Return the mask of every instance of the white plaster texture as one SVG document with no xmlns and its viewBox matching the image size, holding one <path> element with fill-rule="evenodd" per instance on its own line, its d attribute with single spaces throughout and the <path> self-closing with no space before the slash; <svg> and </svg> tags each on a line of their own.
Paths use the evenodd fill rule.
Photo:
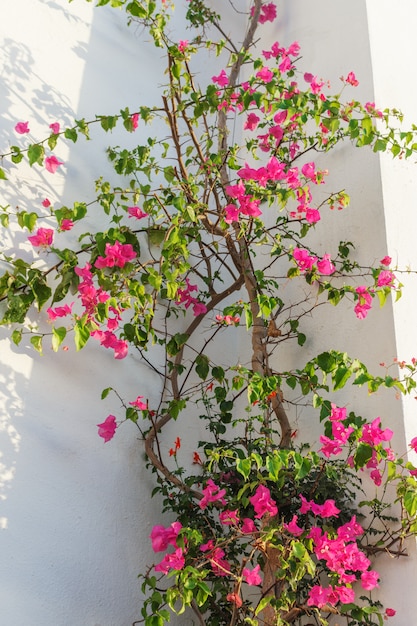
<svg viewBox="0 0 417 626">
<path fill-rule="evenodd" d="M 0 623 L 12 626 L 127 626 L 140 617 L 140 585 L 135 576 L 154 560 L 147 540 L 153 523 L 161 523 L 158 504 L 149 498 L 153 481 L 144 468 L 140 438 L 127 424 L 107 446 L 97 436 L 96 425 L 109 413 L 117 414 L 121 405 L 114 396 L 99 404 L 101 389 L 113 385 L 129 400 L 141 393 L 151 400 L 159 394 L 159 379 L 132 354 L 121 364 L 95 344 L 87 346 L 81 359 L 71 351 L 39 357 L 23 345 L 13 348 L 2 331 L 0 358 L 0 484 L 1 508 Z M 156 101 L 162 66 L 157 49 L 145 42 L 140 28 L 126 28 L 124 14 L 106 7 L 97 9 L 81 0 L 3 0 L 0 8 L 1 66 L 1 96 L 0 146 L 8 146 L 17 120 L 30 121 L 31 137 L 43 137 L 52 121 L 68 124 L 74 117 L 91 119 L 96 113 L 109 114 L 126 106 L 133 108 Z M 404 0 L 394 17 L 387 0 L 343 3 L 332 0 L 279 0 L 279 22 L 264 29 L 260 45 L 263 49 L 277 39 L 286 46 L 297 39 L 302 51 L 301 69 L 329 80 L 335 90 L 340 76 L 354 70 L 361 84 L 354 95 L 365 100 L 375 100 L 378 106 L 400 106 L 412 122 L 417 95 L 404 58 L 415 58 L 414 28 L 417 12 L 411 0 Z M 322 252 L 335 253 L 339 238 L 360 241 L 356 257 L 362 262 L 378 260 L 389 253 L 401 267 L 408 264 L 415 267 L 415 165 L 393 161 L 344 146 L 328 157 L 317 157 L 316 161 L 331 172 L 322 195 L 345 187 L 352 199 L 351 207 L 342 213 L 326 213 L 317 231 L 317 243 Z M 375 372 L 381 361 L 417 356 L 412 300 L 417 288 L 410 278 L 403 303 L 372 311 L 364 323 L 356 319 L 350 305 L 317 315 L 306 323 L 307 349 L 282 353 L 288 366 L 333 346 L 366 361 Z M 23 170 L 14 189 L 7 187 L 0 202 L 38 209 L 45 195 L 60 204 L 93 196 L 92 180 L 99 175 L 112 176 L 104 154 L 106 145 L 136 141 L 139 135 L 105 136 L 93 130 L 96 139 L 89 143 L 82 139 L 58 151 L 66 166 L 53 177 L 35 168 Z M 396 447 L 401 450 L 416 432 L 414 402 L 398 402 L 391 393 L 369 398 L 360 390 L 340 393 L 338 401 L 359 412 L 365 400 L 367 417 L 381 416 L 385 423 L 396 430 Z M 404 588 L 417 584 L 415 546 L 410 546 L 411 557 L 401 562 L 379 559 L 376 567 L 383 573 L 383 602 L 399 611 L 389 622 L 392 626 L 410 626 L 414 615 L 412 594 L 404 595 Z M 293 412 L 294 425 L 301 424 L 313 444 L 318 434 L 308 409 Z M 170 427 L 173 440 L 180 430 L 188 454 L 201 433 L 185 424 Z M 17 233 L 15 240 L 4 239 L 2 245 L 24 247 L 24 237 Z M 213 67 L 201 69 L 201 76 L 219 73 L 219 61 L 213 57 Z M 246 360 L 246 351 L 232 340 L 228 348 Z M 179 618 L 178 626 L 192 625 L 192 618 Z M 291 284 L 285 288 L 295 298 L 298 290 Z M 177 20 L 179 38 L 186 38 Z M 227 27 L 236 19 L 232 10 Z M 395 45 L 385 45 L 396 35 Z"/>
</svg>

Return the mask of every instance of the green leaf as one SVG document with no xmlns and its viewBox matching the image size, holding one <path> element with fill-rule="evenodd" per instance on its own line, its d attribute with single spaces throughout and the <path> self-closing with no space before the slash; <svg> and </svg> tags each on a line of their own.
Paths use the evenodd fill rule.
<svg viewBox="0 0 417 626">
<path fill-rule="evenodd" d="M 403 498 L 404 502 L 404 506 L 410 516 L 414 516 L 417 512 L 417 492 L 414 490 L 407 490 L 404 494 Z"/>
<path fill-rule="evenodd" d="M 201 379 L 206 380 L 207 377 L 209 372 L 209 360 L 207 356 L 203 355 L 198 355 L 196 358 L 196 366 L 195 368 L 198 375 Z"/>
<path fill-rule="evenodd" d="M 57 328 L 53 328 L 52 330 L 53 334 L 52 339 L 52 347 L 55 352 L 57 352 L 59 348 L 66 336 L 67 332 L 65 327 L 61 327 Z"/>
<path fill-rule="evenodd" d="M 42 349 L 42 341 L 43 337 L 41 336 L 35 335 L 37 336 L 32 336 L 30 340 L 31 343 L 37 352 L 41 355 L 43 354 Z"/>
<path fill-rule="evenodd" d="M 44 149 L 42 145 L 38 144 L 34 144 L 30 146 L 29 146 L 27 154 L 28 154 L 28 159 L 31 166 L 35 163 L 37 163 L 40 165 L 44 164 L 43 163 L 44 155 Z"/>
<path fill-rule="evenodd" d="M 12 333 L 11 338 L 13 342 L 15 345 L 19 345 L 21 341 L 22 337 L 22 330 L 20 329 L 15 329 Z"/>
<path fill-rule="evenodd" d="M 105 399 L 108 395 L 113 389 L 112 387 L 104 388 L 101 394 L 101 399 Z"/>
<path fill-rule="evenodd" d="M 66 138 L 70 140 L 75 143 L 77 141 L 78 137 L 78 136 L 77 132 L 75 128 L 69 128 L 65 130 L 64 134 L 65 138 Z"/>
<path fill-rule="evenodd" d="M 333 376 L 334 390 L 335 391 L 344 387 L 346 383 L 349 379 L 351 375 L 351 370 L 343 366 L 339 366 Z"/>
<path fill-rule="evenodd" d="M 283 464 L 279 456 L 276 455 L 266 457 L 266 468 L 269 473 L 269 478 L 274 481 L 277 481 L 279 477 L 279 474 Z"/>
<path fill-rule="evenodd" d="M 0 180 L 7 180 L 7 177 L 4 170 L 1 167 L 0 169 Z"/>
<path fill-rule="evenodd" d="M 357 450 L 354 456 L 355 467 L 356 469 L 361 468 L 372 458 L 372 447 L 365 443 L 361 442 L 358 446 Z"/>
<path fill-rule="evenodd" d="M 83 323 L 82 319 L 78 320 L 75 326 L 75 338 L 74 336 L 76 349 L 78 351 L 82 349 L 85 345 L 90 337 L 90 331 L 87 326 Z"/>
<path fill-rule="evenodd" d="M 249 476 L 251 468 L 252 462 L 251 464 L 251 459 L 245 458 L 247 459 L 238 459 L 236 462 L 236 468 L 239 473 L 247 480 Z"/>
</svg>

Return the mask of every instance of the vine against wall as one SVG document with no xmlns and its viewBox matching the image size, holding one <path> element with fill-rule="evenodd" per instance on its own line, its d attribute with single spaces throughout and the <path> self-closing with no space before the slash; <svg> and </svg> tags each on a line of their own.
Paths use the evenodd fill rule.
<svg viewBox="0 0 417 626">
<path fill-rule="evenodd" d="M 30 211 L 1 207 L 2 228 L 21 227 L 33 249 L 33 261 L 20 259 L 13 250 L 1 253 L 7 269 L 0 279 L 3 324 L 11 327 L 11 339 L 16 345 L 27 338 L 40 354 L 46 344 L 58 352 L 71 334 L 79 351 L 91 339 L 122 360 L 133 350 L 161 377 L 161 399 L 151 406 L 144 388 L 138 398 L 121 398 L 116 387 L 104 389 L 102 397 L 115 392 L 123 406 L 120 415 L 109 415 L 97 428 L 106 443 L 126 421 L 142 434 L 147 460 L 163 502 L 163 511 L 176 515 L 171 526 L 155 525 L 150 537 L 154 551 L 164 553 L 143 576 L 142 622 L 147 626 L 163 626 L 174 612 L 194 611 L 196 623 L 208 626 L 315 624 L 325 624 L 335 616 L 350 626 L 379 624 L 396 613 L 371 597 L 380 580 L 372 561 L 379 552 L 404 555 L 404 540 L 417 534 L 417 468 L 389 447 L 393 433 L 377 416 L 369 419 L 332 402 L 332 394 L 348 385 L 367 386 L 370 393 L 384 387 L 401 394 L 414 393 L 416 362 L 400 363 L 400 375 L 374 376 L 360 360 L 333 349 L 287 367 L 281 345 L 305 346 L 304 319 L 329 304 L 352 309 L 352 315 L 364 320 L 374 303 L 401 294 L 401 285 L 387 255 L 374 268 L 356 262 L 354 241 L 341 240 L 335 253 L 318 254 L 313 240 L 325 212 L 345 210 L 350 200 L 345 190 L 329 193 L 321 202 L 328 172 L 318 167 L 317 158 L 344 143 L 407 158 L 416 152 L 414 133 L 395 130 L 401 114 L 355 100 L 356 75 L 349 71 L 335 95 L 321 79 L 296 69 L 301 50 L 297 42 L 277 42 L 260 53 L 255 46 L 265 24 L 279 19 L 275 3 L 254 0 L 238 43 L 227 34 L 220 10 L 203 0 L 188 1 L 183 39 L 173 39 L 168 19 L 173 9 L 169 0 L 100 0 L 98 4 L 125 9 L 129 21 L 140 24 L 166 58 L 166 83 L 155 106 L 77 121 L 63 130 L 57 120 L 50 123 L 50 133 L 39 142 L 14 145 L 2 155 L 1 184 L 8 185 L 9 165 L 24 161 L 53 175 L 64 163 L 54 153 L 63 142 L 88 136 L 93 123 L 107 132 L 122 123 L 128 132 L 144 135 L 154 119 L 165 121 L 165 136 L 150 136 L 133 149 L 108 148 L 108 156 L 120 180 L 117 186 L 99 178 L 94 199 L 56 207 L 45 197 L 39 210 Z M 178 436 L 166 456 L 160 443 L 168 423 L 186 418 L 202 422 L 208 434 L 195 451 L 191 468 L 181 465 L 181 440 Z M 301 402 L 322 427 L 318 449 L 311 448 L 290 421 L 289 406 Z M 223 348 L 226 334 L 237 333 L 251 357 L 246 364 L 234 362 Z M 199 84 L 194 72 L 216 53 L 225 67 L 206 84 Z M 104 229 L 85 232 L 82 221 L 99 208 Z M 369 499 L 361 489 L 361 476 L 368 475 L 375 486 L 375 496 Z M 30 131 L 30 121 L 19 121 L 13 131 L 24 139 Z M 288 282 L 304 285 L 299 300 L 286 289 Z M 46 314 L 51 330 L 42 333 L 34 319 Z M 235 141 L 230 123 L 243 127 L 242 141 Z M 81 232 L 75 246 L 68 243 L 66 231 Z M 395 493 L 395 511 L 386 496 L 388 484 Z M 408 444 L 417 451 L 417 437 Z"/>
</svg>

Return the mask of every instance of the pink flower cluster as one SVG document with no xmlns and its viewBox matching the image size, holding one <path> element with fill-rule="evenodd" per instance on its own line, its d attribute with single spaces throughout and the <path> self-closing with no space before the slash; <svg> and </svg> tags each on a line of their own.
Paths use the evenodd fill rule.
<svg viewBox="0 0 417 626">
<path fill-rule="evenodd" d="M 261 5 L 261 10 L 259 18 L 259 24 L 263 24 L 267 22 L 272 22 L 276 19 L 277 15 L 277 8 L 274 3 L 270 2 L 271 3 L 265 3 Z M 251 9 L 251 17 L 254 13 L 254 6 Z"/>
<path fill-rule="evenodd" d="M 357 546 L 356 538 L 363 534 L 363 528 L 357 523 L 355 515 L 350 521 L 338 528 L 335 536 L 331 537 L 328 532 L 324 532 L 318 527 L 313 527 L 310 532 L 310 537 L 313 541 L 315 555 L 320 560 L 325 561 L 327 568 L 338 576 L 340 583 L 349 585 L 356 581 L 359 574 L 362 587 L 366 590 L 371 590 L 378 586 L 378 572 L 369 569 L 371 562 Z M 318 585 L 310 590 L 308 605 L 320 607 L 327 603 L 333 605 L 339 602 L 345 603 L 354 601 L 354 591 L 349 587 L 338 588 L 337 592 L 330 587 L 326 589 Z"/>
<path fill-rule="evenodd" d="M 39 228 L 36 233 L 36 234 L 28 237 L 28 241 L 35 247 L 39 247 L 45 249 L 52 245 L 54 232 L 52 229 L 43 228 Z"/>
<path fill-rule="evenodd" d="M 293 252 L 293 257 L 302 273 L 312 271 L 314 266 L 316 266 L 319 273 L 323 275 L 330 275 L 334 273 L 336 268 L 332 262 L 329 254 L 325 254 L 321 260 L 318 260 L 317 257 L 310 255 L 307 250 L 296 247 Z"/>
<path fill-rule="evenodd" d="M 97 328 L 90 333 L 92 337 L 99 340 L 102 346 L 106 348 L 110 348 L 114 350 L 114 355 L 116 359 L 122 359 L 126 357 L 128 352 L 128 345 L 126 341 L 117 338 L 113 331 L 117 329 L 121 320 L 121 312 L 114 307 L 109 307 L 109 312 L 113 313 L 114 317 L 107 318 L 107 330 L 103 330 L 99 329 L 99 323 L 96 319 L 97 307 L 109 299 L 110 295 L 101 288 L 96 288 L 94 284 L 94 276 L 91 270 L 91 266 L 88 262 L 84 268 L 76 267 L 74 272 L 83 279 L 78 286 L 78 294 L 85 311 L 88 320 L 96 324 Z"/>
<path fill-rule="evenodd" d="M 122 268 L 129 262 L 133 260 L 137 256 L 131 244 L 122 244 L 117 241 L 114 244 L 106 243 L 105 252 L 105 257 L 98 256 L 94 266 L 100 269 L 108 267 L 116 267 Z"/>
<path fill-rule="evenodd" d="M 226 315 L 216 315 L 215 319 L 218 324 L 225 325 L 235 325 L 235 326 L 239 325 L 240 321 L 240 317 L 238 316 Z"/>
<path fill-rule="evenodd" d="M 180 287 L 177 292 L 177 297 L 176 304 L 183 304 L 187 310 L 191 305 L 192 307 L 194 316 L 198 316 L 206 313 L 207 309 L 206 305 L 191 295 L 191 292 L 198 291 L 197 285 L 192 285 L 187 277 L 185 280 L 186 284 L 186 287 L 182 289 Z"/>
</svg>

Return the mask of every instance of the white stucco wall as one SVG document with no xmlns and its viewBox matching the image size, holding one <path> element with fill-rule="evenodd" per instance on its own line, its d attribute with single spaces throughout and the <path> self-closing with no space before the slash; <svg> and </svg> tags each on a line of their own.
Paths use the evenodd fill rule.
<svg viewBox="0 0 417 626">
<path fill-rule="evenodd" d="M 100 404 L 100 390 L 114 384 L 125 398 L 158 396 L 159 380 L 131 354 L 125 362 L 114 362 L 113 356 L 91 342 L 80 359 L 72 351 L 38 357 L 24 345 L 11 347 L 5 331 L 1 329 L 0 358 L 0 544 L 0 623 L 11 626 L 127 626 L 140 617 L 140 585 L 136 577 L 153 558 L 147 537 L 153 524 L 160 522 L 157 503 L 149 498 L 153 481 L 144 468 L 140 441 L 128 424 L 109 445 L 97 437 L 96 424 L 121 407 L 113 396 Z M 154 102 L 159 87 L 154 78 L 161 66 L 155 47 L 145 44 L 141 29 L 126 27 L 124 14 L 105 7 L 97 10 L 82 0 L 2 0 L 0 9 L 1 69 L 0 151 L 9 144 L 17 120 L 30 120 L 31 137 L 43 137 L 50 122 L 68 123 L 73 119 Z M 338 77 L 354 69 L 361 84 L 354 95 L 381 105 L 399 106 L 412 118 L 417 96 L 409 82 L 404 58 L 414 59 L 413 29 L 417 12 L 411 0 L 402 0 L 402 7 L 393 18 L 387 0 L 354 0 L 348 4 L 326 0 L 279 0 L 279 23 L 265 27 L 262 43 L 278 40 L 284 45 L 298 39 L 302 49 L 301 67 L 337 85 Z M 357 254 L 362 261 L 379 259 L 389 252 L 400 266 L 417 266 L 413 232 L 404 216 L 414 225 L 416 165 L 379 159 L 365 151 L 355 151 L 343 146 L 326 165 L 332 171 L 325 189 L 346 187 L 353 204 L 346 212 L 326 215 L 319 243 L 326 253 L 347 231 L 352 240 L 361 242 Z M 402 303 L 371 312 L 366 322 L 357 321 L 350 307 L 340 307 L 340 315 L 316 319 L 306 351 L 335 347 L 346 350 L 377 368 L 381 361 L 417 356 L 412 300 L 417 286 L 410 280 Z M 60 204 L 92 196 L 92 178 L 109 171 L 104 153 L 107 143 L 132 142 L 139 136 L 102 136 L 97 132 L 97 140 L 88 144 L 82 139 L 58 153 L 66 163 L 62 173 L 52 177 L 27 168 L 15 188 L 6 187 L 0 202 L 39 209 L 45 195 Z M 398 448 L 417 433 L 414 401 L 400 403 L 386 393 L 370 400 L 361 392 L 340 395 L 340 400 L 354 410 L 366 398 L 369 417 L 379 415 L 395 429 Z M 383 602 L 399 610 L 391 626 L 410 626 L 414 615 L 413 598 L 402 593 L 405 585 L 417 584 L 416 556 L 400 563 L 377 563 L 385 578 Z M 181 432 L 190 451 L 198 434 L 185 428 Z M 180 618 L 179 625 L 192 624 L 191 618 Z M 3 247 L 17 243 L 4 239 Z M 385 46 L 395 36 L 396 44 Z M 309 417 L 296 414 L 295 420 Z"/>
</svg>

